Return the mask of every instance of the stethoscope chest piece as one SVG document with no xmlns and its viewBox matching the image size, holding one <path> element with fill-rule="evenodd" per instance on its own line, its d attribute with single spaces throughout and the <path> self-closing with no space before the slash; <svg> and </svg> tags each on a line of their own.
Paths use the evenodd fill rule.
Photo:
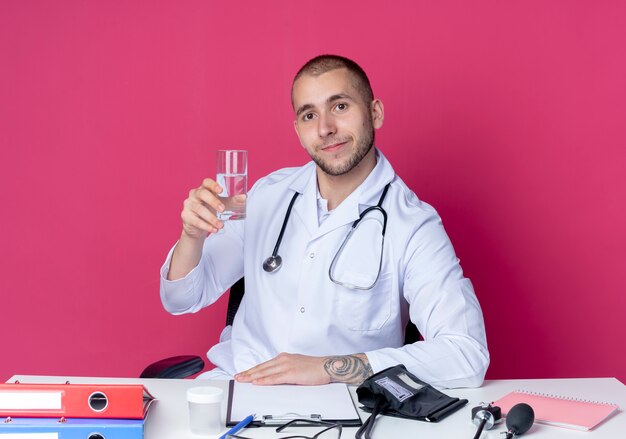
<svg viewBox="0 0 626 439">
<path fill-rule="evenodd" d="M 263 266 L 263 270 L 269 273 L 271 273 L 277 271 L 281 268 L 282 264 L 282 259 L 280 255 L 272 255 L 265 260 L 262 265 Z"/>
<path fill-rule="evenodd" d="M 273 273 L 277 271 L 281 268 L 282 264 L 282 259 L 278 252 L 280 245 L 281 241 L 282 241 L 287 223 L 289 217 L 294 203 L 299 194 L 298 192 L 295 192 L 289 204 L 277 241 L 271 256 L 265 259 L 262 264 L 263 270 L 268 273 Z"/>
</svg>

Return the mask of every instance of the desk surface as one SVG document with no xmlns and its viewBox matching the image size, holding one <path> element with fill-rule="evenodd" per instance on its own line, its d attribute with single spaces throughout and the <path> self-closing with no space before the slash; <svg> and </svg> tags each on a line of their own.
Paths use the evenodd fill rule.
<svg viewBox="0 0 626 439">
<path fill-rule="evenodd" d="M 626 386 L 614 378 L 588 378 L 582 379 L 510 380 L 487 380 L 482 387 L 475 389 L 449 389 L 444 391 L 449 395 L 468 399 L 469 403 L 462 409 L 437 424 L 426 423 L 387 417 L 380 417 L 372 434 L 374 438 L 407 437 L 450 438 L 472 438 L 477 430 L 470 420 L 471 408 L 483 401 L 493 401 L 513 390 L 518 389 L 618 404 L 622 410 L 591 431 L 584 432 L 540 424 L 535 424 L 523 437 L 538 439 L 582 438 L 587 439 L 624 437 L 626 430 Z M 145 439 L 167 439 L 176 438 L 198 439 L 188 431 L 188 416 L 186 398 L 186 389 L 200 385 L 213 385 L 221 387 L 227 392 L 227 381 L 165 380 L 157 379 L 108 378 L 72 377 L 15 375 L 9 381 L 61 383 L 67 381 L 81 383 L 142 383 L 159 400 L 151 408 L 146 424 Z M 253 428 L 241 433 L 251 438 L 279 438 L 288 434 L 277 434 L 272 427 Z M 500 439 L 505 426 L 501 425 L 482 434 L 482 439 Z M 356 428 L 345 429 L 342 438 L 353 438 Z M 360 411 L 361 419 L 366 419 L 368 415 Z M 224 420 L 226 408 L 223 403 L 222 414 Z M 303 433 L 309 429 L 299 427 L 298 431 Z M 353 397 L 357 400 L 353 387 Z"/>
</svg>

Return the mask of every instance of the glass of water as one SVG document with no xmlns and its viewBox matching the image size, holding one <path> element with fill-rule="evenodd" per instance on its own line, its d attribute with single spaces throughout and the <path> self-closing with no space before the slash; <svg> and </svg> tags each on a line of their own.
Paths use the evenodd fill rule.
<svg viewBox="0 0 626 439">
<path fill-rule="evenodd" d="M 243 150 L 217 150 L 216 182 L 224 189 L 219 196 L 225 207 L 224 212 L 217 212 L 217 218 L 223 221 L 228 220 L 236 220 L 245 219 L 246 215 L 247 174 L 247 151 Z"/>
</svg>

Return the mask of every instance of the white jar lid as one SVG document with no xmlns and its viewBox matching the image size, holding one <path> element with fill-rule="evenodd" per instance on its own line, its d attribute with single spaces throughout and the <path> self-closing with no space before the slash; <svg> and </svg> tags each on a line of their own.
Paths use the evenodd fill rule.
<svg viewBox="0 0 626 439">
<path fill-rule="evenodd" d="M 187 401 L 195 403 L 209 403 L 220 402 L 222 399 L 223 390 L 221 388 L 209 386 L 203 386 L 201 387 L 194 387 L 187 390 Z"/>
</svg>

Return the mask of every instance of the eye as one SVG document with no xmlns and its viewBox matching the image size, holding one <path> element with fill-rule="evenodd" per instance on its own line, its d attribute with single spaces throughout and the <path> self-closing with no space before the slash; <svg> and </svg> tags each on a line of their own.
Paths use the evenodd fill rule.
<svg viewBox="0 0 626 439">
<path fill-rule="evenodd" d="M 302 118 L 305 121 L 309 121 L 313 119 L 314 118 L 314 114 L 312 113 L 307 113 L 303 115 Z"/>
<path fill-rule="evenodd" d="M 345 103 L 339 103 L 334 107 L 339 111 L 343 111 L 347 109 L 348 107 L 349 106 Z"/>
</svg>

